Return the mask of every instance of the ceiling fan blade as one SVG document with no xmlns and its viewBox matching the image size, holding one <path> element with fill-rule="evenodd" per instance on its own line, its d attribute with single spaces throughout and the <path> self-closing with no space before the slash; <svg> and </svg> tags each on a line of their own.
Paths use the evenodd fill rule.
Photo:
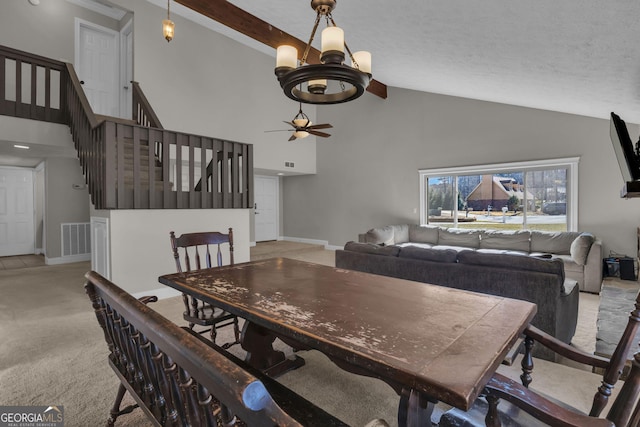
<svg viewBox="0 0 640 427">
<path fill-rule="evenodd" d="M 317 129 L 323 129 L 330 128 L 334 127 L 330 124 L 318 124 L 316 125 L 312 125 L 307 127 L 307 129 L 312 129 L 310 130 Z"/>
<path fill-rule="evenodd" d="M 289 137 L 288 141 L 292 141 L 296 139 L 297 138 L 293 133 L 290 138 Z"/>
<path fill-rule="evenodd" d="M 317 136 L 324 137 L 324 138 L 332 136 L 330 134 L 323 132 L 316 131 L 312 130 L 307 130 L 308 133 Z"/>
<path fill-rule="evenodd" d="M 293 131 L 293 129 L 285 129 L 281 130 L 267 130 L 263 132 L 278 132 L 289 131 Z"/>
</svg>

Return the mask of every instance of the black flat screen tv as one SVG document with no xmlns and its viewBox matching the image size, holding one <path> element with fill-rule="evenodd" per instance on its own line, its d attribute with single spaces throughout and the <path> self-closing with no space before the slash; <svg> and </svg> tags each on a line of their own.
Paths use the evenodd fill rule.
<svg viewBox="0 0 640 427">
<path fill-rule="evenodd" d="M 610 123 L 610 135 L 613 146 L 623 177 L 624 181 L 628 182 L 633 181 L 640 180 L 640 157 L 638 154 L 638 145 L 634 146 L 630 138 L 626 124 L 619 116 L 612 112 Z"/>
</svg>

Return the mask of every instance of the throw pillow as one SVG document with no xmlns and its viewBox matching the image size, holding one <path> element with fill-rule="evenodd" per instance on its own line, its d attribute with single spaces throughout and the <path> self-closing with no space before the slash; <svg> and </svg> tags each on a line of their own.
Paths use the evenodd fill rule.
<svg viewBox="0 0 640 427">
<path fill-rule="evenodd" d="M 575 238 L 570 247 L 570 254 L 574 261 L 579 265 L 586 265 L 588 255 L 591 247 L 595 239 L 593 235 L 589 233 L 582 233 L 576 238 Z"/>
</svg>

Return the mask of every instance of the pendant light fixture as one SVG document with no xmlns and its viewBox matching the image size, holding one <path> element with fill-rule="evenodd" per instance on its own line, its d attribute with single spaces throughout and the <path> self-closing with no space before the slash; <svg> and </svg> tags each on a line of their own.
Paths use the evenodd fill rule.
<svg viewBox="0 0 640 427">
<path fill-rule="evenodd" d="M 169 42 L 173 39 L 174 35 L 175 26 L 174 22 L 170 19 L 170 0 L 167 0 L 167 19 L 166 19 L 162 21 L 163 29 L 163 35 L 165 39 Z"/>
<path fill-rule="evenodd" d="M 331 14 L 336 5 L 337 0 L 311 0 L 311 6 L 317 14 L 310 38 L 298 67 L 298 53 L 295 47 L 288 45 L 281 45 L 277 49 L 275 74 L 286 96 L 298 102 L 313 104 L 333 104 L 351 101 L 362 95 L 371 81 L 371 53 L 364 51 L 352 53 L 344 41 L 344 31 L 336 25 Z M 317 28 L 323 16 L 326 20 L 327 26 L 321 33 L 321 51 L 320 64 L 307 64 L 306 62 Z M 348 54 L 351 64 L 345 65 L 345 50 Z"/>
</svg>

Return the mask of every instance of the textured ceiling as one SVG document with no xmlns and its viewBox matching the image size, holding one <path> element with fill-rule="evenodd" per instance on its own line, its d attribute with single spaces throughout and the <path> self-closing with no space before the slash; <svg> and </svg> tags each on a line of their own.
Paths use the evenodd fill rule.
<svg viewBox="0 0 640 427">
<path fill-rule="evenodd" d="M 400 2 L 373 0 L 338 0 L 333 16 L 337 24 L 345 30 L 346 41 L 352 50 L 368 50 L 373 53 L 373 78 L 389 86 L 505 103 L 608 119 L 610 111 L 615 111 L 632 124 L 640 121 L 640 0 L 603 1 L 599 0 L 488 0 L 480 1 L 458 0 L 407 0 Z M 229 0 L 235 5 L 304 41 L 308 39 L 315 16 L 307 0 Z M 255 46 L 244 37 L 233 32 L 226 32 L 229 36 Z M 273 55 L 273 49 L 260 49 Z"/>
</svg>

